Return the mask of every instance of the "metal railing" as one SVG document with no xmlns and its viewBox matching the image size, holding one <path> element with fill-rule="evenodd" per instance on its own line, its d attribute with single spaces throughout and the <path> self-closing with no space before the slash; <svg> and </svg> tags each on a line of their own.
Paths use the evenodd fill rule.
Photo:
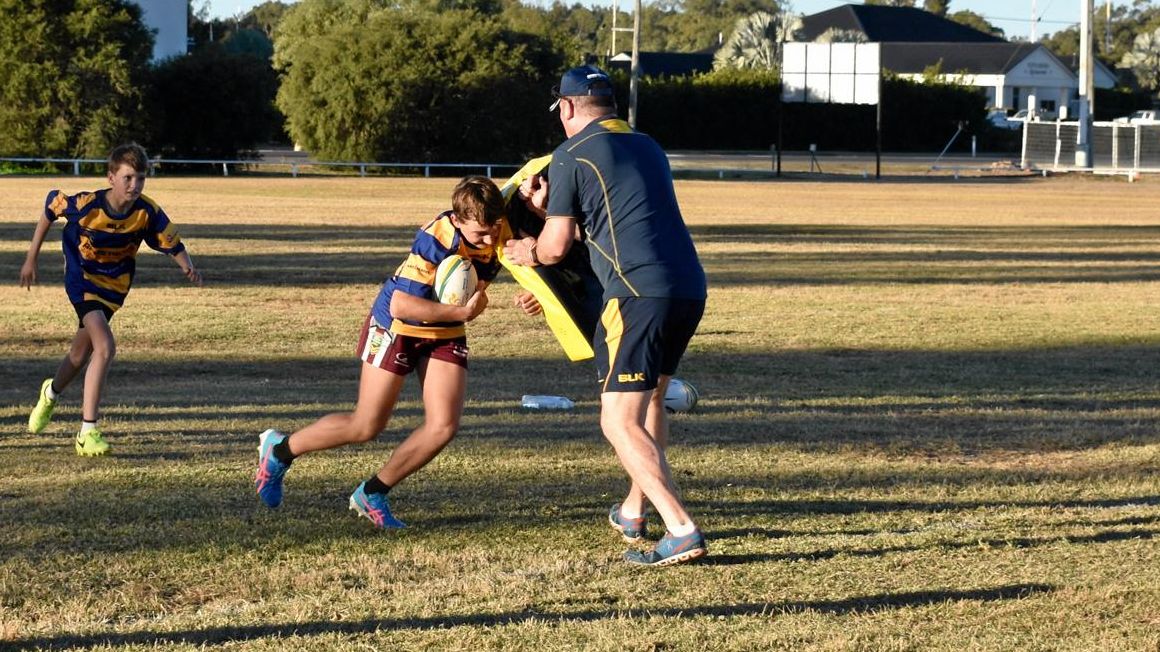
<svg viewBox="0 0 1160 652">
<path fill-rule="evenodd" d="M 242 168 L 253 168 L 270 167 L 289 168 L 291 176 L 296 178 L 303 168 L 320 167 L 358 169 L 360 176 L 366 177 L 368 169 L 399 170 L 422 170 L 422 176 L 430 178 L 432 170 L 445 169 L 465 169 L 484 170 L 486 176 L 493 177 L 493 169 L 518 170 L 521 164 L 478 163 L 375 162 L 316 161 L 308 159 L 299 160 L 237 159 L 170 159 L 162 158 L 150 160 L 151 175 L 157 175 L 158 169 L 168 165 L 208 165 L 214 167 L 219 167 L 223 176 L 230 176 L 229 167 Z M 76 158 L 27 157 L 0 157 L 0 163 L 6 162 L 22 164 L 71 164 L 74 176 L 81 176 L 81 166 L 87 164 L 104 164 L 106 159 Z"/>
<path fill-rule="evenodd" d="M 1160 124 L 1125 124 L 1110 122 L 1093 122 L 1091 134 L 1091 168 L 1086 170 L 1100 173 L 1133 175 L 1139 173 L 1160 171 Z M 1051 169 L 1063 171 L 1079 170 L 1075 165 L 1075 156 L 1078 137 L 1078 122 L 1040 122 L 1032 121 L 1025 124 L 1021 166 L 1025 169 Z"/>
</svg>

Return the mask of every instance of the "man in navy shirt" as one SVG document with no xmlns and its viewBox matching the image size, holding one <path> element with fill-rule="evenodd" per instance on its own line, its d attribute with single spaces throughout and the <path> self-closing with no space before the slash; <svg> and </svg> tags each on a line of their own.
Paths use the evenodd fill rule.
<svg viewBox="0 0 1160 652">
<path fill-rule="evenodd" d="M 704 273 L 677 204 L 667 156 L 652 138 L 636 132 L 617 117 L 611 82 L 606 73 L 590 65 L 567 70 L 554 93 L 560 120 L 568 139 L 554 151 L 547 178 L 533 176 L 520 189 L 530 208 L 547 218 L 540 236 L 508 241 L 504 254 L 521 265 L 553 264 L 562 259 L 578 236 L 589 246 L 593 268 L 603 284 L 603 309 L 593 344 L 601 387 L 601 426 L 632 481 L 627 497 L 610 509 L 609 523 L 630 542 L 640 541 L 646 533 L 645 502 L 651 503 L 665 523 L 666 532 L 651 552 L 627 551 L 624 557 L 631 563 L 662 566 L 691 560 L 707 553 L 704 537 L 680 501 L 665 455 L 669 429 L 662 401 L 668 384 L 702 316 L 707 293 Z"/>
</svg>

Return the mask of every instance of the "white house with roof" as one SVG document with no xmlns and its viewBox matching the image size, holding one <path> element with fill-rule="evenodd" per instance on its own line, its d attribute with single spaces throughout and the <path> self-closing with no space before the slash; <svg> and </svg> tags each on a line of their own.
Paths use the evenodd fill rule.
<svg viewBox="0 0 1160 652">
<path fill-rule="evenodd" d="M 188 50 L 188 0 L 131 0 L 142 8 L 144 24 L 154 33 L 155 40 L 152 59 L 156 62 L 171 57 L 185 55 Z"/>
<path fill-rule="evenodd" d="M 836 32 L 880 45 L 882 68 L 904 77 L 922 79 L 928 69 L 938 65 L 942 79 L 982 88 L 987 95 L 989 106 L 1008 110 L 1026 108 L 1030 98 L 1034 97 L 1038 111 L 1051 115 L 1063 113 L 1064 106 L 1074 116 L 1078 102 L 1079 81 L 1076 69 L 1066 64 L 1041 44 L 1008 41 L 916 8 L 850 4 L 803 17 L 804 40 L 811 41 L 827 33 Z M 1096 61 L 1094 84 L 1098 88 L 1113 88 L 1117 81 L 1114 73 L 1103 64 Z"/>
<path fill-rule="evenodd" d="M 989 107 L 1008 109 L 1028 108 L 1030 98 L 1035 98 L 1036 110 L 1047 115 L 1076 115 L 1079 82 L 1078 74 L 1041 44 L 1000 42 L 996 43 L 882 43 L 882 67 L 904 77 L 919 79 L 930 66 L 939 65 L 941 79 L 981 88 L 986 93 Z M 1094 85 L 1098 88 L 1113 88 L 1116 83 L 1115 75 L 1101 63 L 1095 66 Z"/>
</svg>

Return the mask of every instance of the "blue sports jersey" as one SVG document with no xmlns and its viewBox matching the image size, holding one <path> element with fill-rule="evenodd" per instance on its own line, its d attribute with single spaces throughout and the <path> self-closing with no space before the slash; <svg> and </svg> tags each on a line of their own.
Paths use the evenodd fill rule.
<svg viewBox="0 0 1160 652">
<path fill-rule="evenodd" d="M 157 251 L 171 255 L 185 250 L 174 226 L 161 208 L 148 197 L 141 195 L 124 214 L 114 213 L 105 200 L 107 189 L 67 196 L 59 190 L 50 191 L 45 200 L 45 217 L 50 221 L 65 220 L 62 238 L 62 246 L 65 258 L 65 288 L 71 303 L 94 300 L 115 311 L 121 307 L 130 289 L 135 272 L 135 257 L 142 242 Z"/>
<path fill-rule="evenodd" d="M 471 259 L 480 280 L 490 282 L 497 276 L 500 265 L 494 246 L 478 248 L 469 245 L 450 220 L 451 212 L 447 211 L 420 229 L 414 239 L 410 253 L 383 285 L 372 307 L 372 315 L 377 323 L 388 328 L 394 333 L 430 339 L 459 337 L 465 334 L 464 322 L 447 322 L 431 323 L 397 319 L 390 314 L 390 301 L 394 292 L 399 291 L 432 301 L 438 301 L 434 288 L 435 275 L 439 264 L 448 257 L 456 254 Z"/>
<path fill-rule="evenodd" d="M 581 227 L 591 254 L 592 265 L 604 288 L 604 298 L 635 297 L 705 299 L 707 294 L 705 275 L 677 203 L 668 160 L 660 146 L 649 136 L 633 131 L 624 120 L 609 119 L 593 122 L 558 147 L 553 153 L 549 172 L 550 186 L 547 215 L 575 218 Z"/>
</svg>

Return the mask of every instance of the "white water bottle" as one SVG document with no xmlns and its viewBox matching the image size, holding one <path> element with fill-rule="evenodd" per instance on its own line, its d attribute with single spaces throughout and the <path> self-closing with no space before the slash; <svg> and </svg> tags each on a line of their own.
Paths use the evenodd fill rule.
<svg viewBox="0 0 1160 652">
<path fill-rule="evenodd" d="M 522 398 L 522 407 L 529 409 L 556 410 L 568 410 L 574 408 L 574 401 L 562 396 L 542 395 L 524 395 Z"/>
</svg>

